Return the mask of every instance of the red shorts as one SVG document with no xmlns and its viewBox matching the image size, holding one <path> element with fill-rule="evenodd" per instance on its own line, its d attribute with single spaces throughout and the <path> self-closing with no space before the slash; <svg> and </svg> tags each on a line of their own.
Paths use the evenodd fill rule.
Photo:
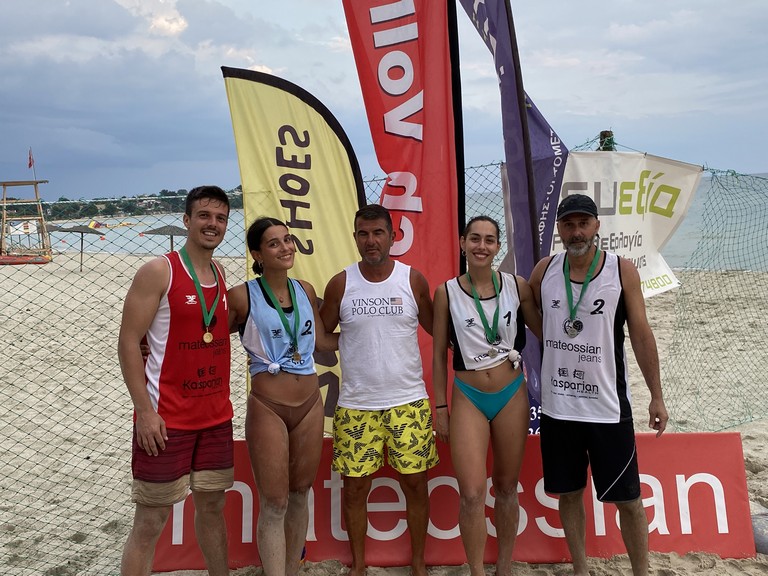
<svg viewBox="0 0 768 576">
<path fill-rule="evenodd" d="M 232 422 L 230 420 L 219 425 L 201 430 L 189 430 L 167 429 L 166 447 L 156 456 L 148 455 L 138 444 L 134 427 L 132 445 L 132 471 L 134 479 L 154 483 L 163 483 L 172 482 L 192 472 L 229 469 L 233 467 L 234 455 L 233 433 Z"/>
</svg>

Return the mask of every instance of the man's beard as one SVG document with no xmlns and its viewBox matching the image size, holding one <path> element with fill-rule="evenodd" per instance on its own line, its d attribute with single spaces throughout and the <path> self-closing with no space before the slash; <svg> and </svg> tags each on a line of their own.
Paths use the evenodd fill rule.
<svg viewBox="0 0 768 576">
<path fill-rule="evenodd" d="M 590 238 L 581 244 L 581 240 L 573 240 L 566 246 L 566 250 L 569 256 L 574 257 L 579 257 L 583 256 L 588 253 L 591 248 L 595 243 L 597 233 Z M 575 246 L 574 243 L 580 243 L 580 246 Z"/>
</svg>

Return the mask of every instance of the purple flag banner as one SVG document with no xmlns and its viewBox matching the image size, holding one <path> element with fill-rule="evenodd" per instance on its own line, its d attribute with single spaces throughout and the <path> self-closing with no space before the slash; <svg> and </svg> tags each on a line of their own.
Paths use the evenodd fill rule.
<svg viewBox="0 0 768 576">
<path fill-rule="evenodd" d="M 539 249 L 539 259 L 549 255 L 555 226 L 556 209 L 559 202 L 562 183 L 569 151 L 532 101 L 526 94 L 527 116 L 532 160 L 535 195 L 535 211 L 536 219 L 535 232 Z M 504 118 L 502 105 L 502 120 Z"/>
<path fill-rule="evenodd" d="M 538 259 L 549 254 L 555 220 L 555 216 L 568 150 L 561 140 L 523 89 L 511 11 L 508 0 L 459 0 L 462 6 L 493 56 L 500 86 L 502 122 L 506 166 L 514 228 L 514 250 L 515 272 L 527 278 Z"/>
<path fill-rule="evenodd" d="M 555 222 L 555 217 L 568 151 L 558 136 L 524 91 L 511 10 L 508 0 L 459 0 L 462 6 L 493 56 L 500 87 L 503 137 L 505 152 L 504 176 L 505 210 L 513 231 L 507 259 L 501 268 L 528 278 L 537 260 L 549 254 Z M 540 349 L 538 340 L 529 332 L 526 347 L 523 353 L 529 394 L 532 400 L 530 433 L 537 433 L 540 396 Z"/>
</svg>

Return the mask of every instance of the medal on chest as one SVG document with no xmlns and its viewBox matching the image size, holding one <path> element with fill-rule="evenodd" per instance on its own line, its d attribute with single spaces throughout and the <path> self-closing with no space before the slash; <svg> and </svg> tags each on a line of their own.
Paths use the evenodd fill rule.
<svg viewBox="0 0 768 576">
<path fill-rule="evenodd" d="M 298 339 L 300 320 L 300 314 L 294 288 L 293 283 L 289 278 L 288 283 L 288 287 L 291 304 L 293 311 L 293 324 L 292 328 L 286 315 L 268 283 L 261 277 L 259 280 L 277 313 L 285 330 L 291 341 L 287 354 L 289 354 L 292 361 L 298 363 L 302 362 L 302 357 L 299 351 Z"/>
<path fill-rule="evenodd" d="M 491 326 L 488 321 L 477 292 L 468 271 L 467 275 L 476 309 L 481 320 L 484 329 L 486 340 L 491 346 L 487 353 L 489 357 L 493 359 L 497 357 L 499 352 L 493 345 L 500 342 L 498 334 L 499 312 L 499 298 L 500 288 L 496 273 L 492 271 L 492 279 L 495 295 L 495 310 Z"/>
<path fill-rule="evenodd" d="M 568 303 L 569 316 L 563 324 L 564 333 L 571 338 L 575 338 L 583 330 L 584 326 L 582 321 L 576 318 L 576 315 L 579 305 L 583 298 L 593 277 L 600 255 L 600 249 L 596 246 L 596 251 L 585 277 L 578 300 L 574 306 L 573 297 L 573 290 L 570 278 L 570 266 L 567 254 L 565 258 L 564 273 L 565 290 Z"/>
<path fill-rule="evenodd" d="M 215 279 L 217 294 L 210 308 L 207 307 L 205 298 L 200 281 L 185 247 L 178 251 L 180 256 L 185 265 L 192 280 L 198 295 L 198 299 L 202 309 L 204 331 L 202 338 L 204 343 L 209 344 L 213 342 L 214 337 L 210 330 L 211 324 L 214 317 L 214 313 L 220 299 L 220 284 L 216 267 L 212 262 L 210 265 Z"/>
</svg>

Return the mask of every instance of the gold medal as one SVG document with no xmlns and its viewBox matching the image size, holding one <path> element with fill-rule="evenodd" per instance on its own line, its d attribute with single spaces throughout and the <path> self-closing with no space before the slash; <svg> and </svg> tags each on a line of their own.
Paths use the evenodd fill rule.
<svg viewBox="0 0 768 576">
<path fill-rule="evenodd" d="M 204 343 L 209 344 L 214 341 L 213 334 L 209 333 L 209 328 L 215 317 L 215 310 L 219 302 L 221 293 L 221 284 L 219 283 L 217 267 L 212 262 L 210 264 L 216 284 L 217 294 L 209 310 L 208 309 L 200 282 L 185 247 L 183 247 L 179 250 L 179 254 L 189 274 L 192 279 L 197 292 L 203 315 L 203 325 L 205 329 L 202 339 Z"/>
<path fill-rule="evenodd" d="M 299 352 L 295 350 L 292 356 L 292 360 L 295 362 L 301 362 L 302 358 Z"/>
</svg>

